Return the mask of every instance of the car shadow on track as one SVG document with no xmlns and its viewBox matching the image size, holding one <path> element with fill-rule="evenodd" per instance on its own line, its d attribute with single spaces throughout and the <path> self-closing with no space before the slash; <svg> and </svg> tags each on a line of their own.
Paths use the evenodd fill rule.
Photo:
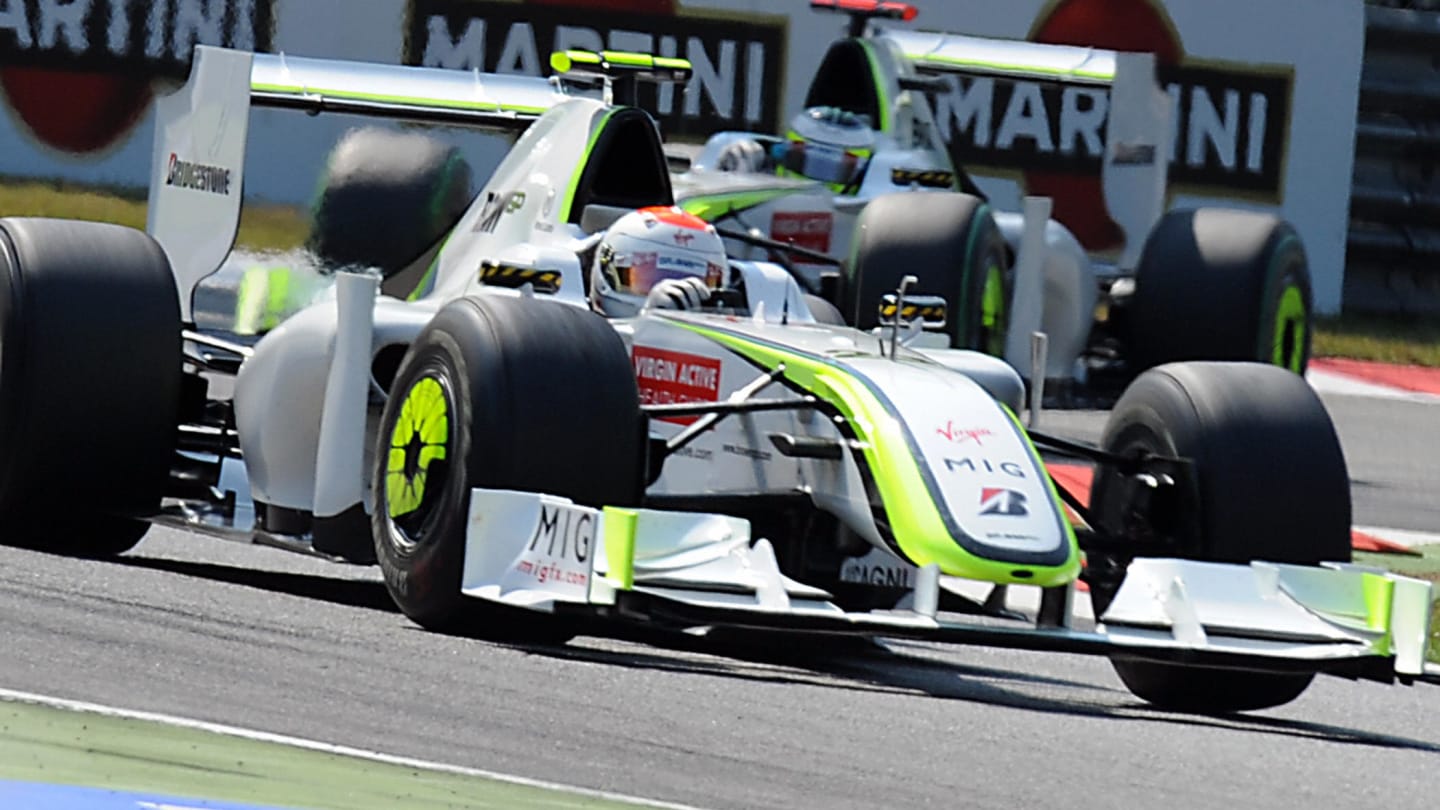
<svg viewBox="0 0 1440 810">
<path fill-rule="evenodd" d="M 317 575 L 269 571 L 218 564 L 126 555 L 114 558 L 111 562 L 131 567 L 162 571 L 219 582 L 224 582 L 262 590 L 328 602 L 340 605 L 395 613 L 399 612 L 382 583 L 378 582 L 334 578 Z"/>
<path fill-rule="evenodd" d="M 658 670 L 788 684 L 807 684 L 824 687 L 915 695 L 916 690 L 901 684 L 892 684 L 879 679 L 856 679 L 844 670 L 858 662 L 884 662 L 897 660 L 896 655 L 881 644 L 860 638 L 809 638 L 755 633 L 748 638 L 739 634 L 720 638 L 695 637 L 681 632 L 650 629 L 636 626 L 615 625 L 587 628 L 581 635 L 609 641 L 626 641 L 645 645 L 646 650 L 592 647 L 583 641 L 562 646 L 544 645 L 511 645 L 535 655 L 628 668 Z M 1090 688 L 1085 683 L 1006 670 L 977 667 L 949 667 L 947 672 L 1061 688 Z"/>
<path fill-rule="evenodd" d="M 1362 746 L 1440 752 L 1440 744 L 1323 723 L 1255 715 L 1195 715 L 1160 711 L 1130 697 L 1122 688 L 1101 683 L 928 658 L 926 647 L 908 643 L 895 647 L 859 639 L 805 637 L 781 633 L 740 633 L 703 637 L 636 626 L 587 623 L 580 628 L 582 636 L 646 645 L 647 649 L 588 646 L 585 642 L 563 645 L 507 644 L 533 655 L 612 666 L 740 679 L 750 681 L 933 697 L 1038 712 L 1126 722 L 1147 722 L 1238 730 Z M 178 574 L 347 606 L 393 613 L 398 611 L 382 583 L 187 561 L 127 555 L 113 559 L 112 563 Z"/>
<path fill-rule="evenodd" d="M 1228 729 L 1345 744 L 1440 753 L 1440 744 L 1324 723 L 1243 714 L 1203 715 L 1161 711 L 1131 697 L 1123 688 L 1086 681 L 1041 676 L 1012 670 L 935 660 L 876 644 L 824 648 L 816 644 L 782 644 L 775 638 L 753 648 L 728 639 L 718 641 L 643 630 L 637 633 L 610 633 L 657 648 L 657 652 L 637 652 L 576 646 L 525 646 L 531 653 L 565 660 L 820 687 L 933 697 L 1037 712 L 1107 720 Z M 663 656 L 658 649 L 704 654 L 703 658 Z M 1062 690 L 1060 697 L 1035 693 Z"/>
<path fill-rule="evenodd" d="M 1110 720 L 1229 729 L 1373 747 L 1406 749 L 1440 753 L 1440 744 L 1398 736 L 1309 721 L 1249 714 L 1201 715 L 1160 710 L 1132 697 L 1123 688 L 1084 685 L 1105 696 L 1102 702 L 1086 702 L 1022 693 L 972 679 L 969 667 L 901 655 L 904 665 L 886 667 L 882 670 L 853 669 L 849 674 L 856 679 L 875 678 L 892 685 L 920 690 L 934 697 L 982 703 L 1010 708 Z"/>
</svg>

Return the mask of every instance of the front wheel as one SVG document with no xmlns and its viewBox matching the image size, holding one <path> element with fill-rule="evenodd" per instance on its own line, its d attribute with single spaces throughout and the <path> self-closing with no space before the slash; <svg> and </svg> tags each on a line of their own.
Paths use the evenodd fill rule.
<svg viewBox="0 0 1440 810">
<path fill-rule="evenodd" d="M 1322 403 L 1302 378 L 1278 367 L 1256 363 L 1174 363 L 1145 372 L 1128 387 L 1110 414 L 1101 443 L 1105 450 L 1122 455 L 1145 453 L 1191 459 L 1196 482 L 1193 497 L 1183 495 L 1173 520 L 1151 532 L 1159 547 L 1147 553 L 1189 559 L 1243 564 L 1256 560 L 1300 564 L 1350 560 L 1350 494 L 1348 474 L 1335 430 Z M 1133 694 L 1162 708 L 1209 713 L 1244 711 L 1282 705 L 1300 696 L 1314 675 L 1251 672 L 1118 659 L 1112 665 Z M 1133 518 L 1119 473 L 1103 469 L 1092 484 L 1091 509 L 1098 524 L 1113 531 Z M 1102 618 L 1117 590 L 1091 585 L 1095 616 Z M 1122 568 L 1127 559 L 1103 561 Z"/>
<path fill-rule="evenodd" d="M 491 639 L 558 642 L 573 635 L 573 628 L 548 614 L 469 599 L 461 594 L 472 488 L 505 489 L 561 495 L 588 506 L 637 504 L 641 493 L 643 439 L 637 390 L 626 349 L 611 325 L 592 313 L 555 302 L 496 297 L 463 298 L 444 307 L 418 336 L 399 369 L 383 414 L 373 484 L 373 528 L 378 562 L 389 592 L 405 615 L 427 629 L 477 635 Z"/>
</svg>

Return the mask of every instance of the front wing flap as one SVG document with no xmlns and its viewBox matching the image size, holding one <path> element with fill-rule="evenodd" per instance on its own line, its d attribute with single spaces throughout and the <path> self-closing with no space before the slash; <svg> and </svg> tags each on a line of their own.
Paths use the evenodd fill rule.
<svg viewBox="0 0 1440 810">
<path fill-rule="evenodd" d="M 580 506 L 558 496 L 476 488 L 472 494 L 462 586 L 465 595 L 547 612 L 559 605 L 686 627 L 731 627 L 914 639 L 1275 672 L 1320 672 L 1370 680 L 1440 683 L 1440 667 L 1427 663 L 1431 583 L 1370 568 L 1339 563 L 1316 567 L 1261 563 L 1238 565 L 1171 559 L 1137 559 L 1096 628 L 1002 626 L 982 621 L 958 621 L 937 612 L 940 576 L 935 564 L 917 570 L 907 610 L 848 612 L 833 604 L 829 593 L 784 576 L 768 539 L 752 540 L 748 521 L 719 514 Z"/>
</svg>

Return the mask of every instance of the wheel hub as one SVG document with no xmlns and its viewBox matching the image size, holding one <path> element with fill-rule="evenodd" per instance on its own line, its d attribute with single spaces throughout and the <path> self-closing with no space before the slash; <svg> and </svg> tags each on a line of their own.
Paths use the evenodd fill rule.
<svg viewBox="0 0 1440 810">
<path fill-rule="evenodd" d="M 1277 302 L 1272 360 L 1274 364 L 1298 373 L 1303 370 L 1305 329 L 1306 329 L 1304 299 L 1300 288 L 1293 283 L 1286 286 Z"/>
<path fill-rule="evenodd" d="M 449 403 L 442 385 L 434 377 L 422 377 L 413 384 L 407 393 L 391 436 L 386 471 L 386 494 L 388 513 L 393 520 L 414 513 L 424 504 L 431 463 L 446 460 L 449 435 L 448 424 Z"/>
</svg>

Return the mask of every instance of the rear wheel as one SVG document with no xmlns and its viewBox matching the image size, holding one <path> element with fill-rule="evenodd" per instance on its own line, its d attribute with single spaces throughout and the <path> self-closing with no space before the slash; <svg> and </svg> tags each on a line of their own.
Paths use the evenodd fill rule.
<svg viewBox="0 0 1440 810">
<path fill-rule="evenodd" d="M 156 512 L 167 481 L 174 447 L 181 380 L 180 311 L 173 277 L 164 251 L 143 232 L 107 224 L 37 219 L 0 219 L 0 536 L 5 542 L 84 556 L 108 556 L 133 548 L 149 527 L 140 517 Z"/>
<path fill-rule="evenodd" d="M 560 642 L 574 631 L 552 615 L 468 599 L 460 591 L 472 487 L 554 493 L 591 506 L 637 504 L 643 488 L 642 451 L 644 441 L 636 386 L 625 347 L 609 323 L 589 312 L 553 302 L 477 296 L 456 301 L 443 308 L 413 343 L 398 373 L 383 415 L 373 483 L 373 526 L 378 560 L 390 593 L 407 617 L 430 630 L 473 634 L 492 639 Z"/>
<path fill-rule="evenodd" d="M 367 127 L 350 131 L 331 151 L 313 206 L 313 224 L 308 246 L 329 268 L 377 267 L 387 279 L 411 265 L 450 231 L 471 202 L 469 166 L 456 148 L 426 134 Z M 387 293 L 396 294 L 387 282 Z"/>
<path fill-rule="evenodd" d="M 1193 498 L 1183 495 L 1173 520 L 1156 529 L 1157 553 L 1189 559 L 1234 563 L 1261 560 L 1297 564 L 1350 560 L 1350 494 L 1347 470 L 1334 428 L 1321 402 L 1302 378 L 1279 368 L 1257 363 L 1176 363 L 1152 369 L 1136 379 L 1117 402 L 1101 439 L 1104 449 L 1126 455 L 1143 452 L 1191 459 L 1197 486 Z M 1297 698 L 1314 678 L 1309 674 L 1273 674 L 1115 659 L 1116 672 L 1135 695 L 1164 708 L 1203 712 L 1245 711 L 1279 705 Z M 1129 507 L 1119 475 L 1103 469 L 1094 482 L 1091 501 L 1093 515 L 1103 527 L 1124 525 Z M 1096 616 L 1102 616 L 1116 590 L 1091 586 Z"/>
<path fill-rule="evenodd" d="M 912 293 L 943 296 L 947 303 L 947 333 L 952 347 L 976 350 L 996 356 L 1003 356 L 1009 320 L 1008 305 L 1013 276 L 1004 239 L 994 222 L 988 204 L 978 198 L 960 193 L 892 193 L 869 202 L 859 217 L 851 259 L 845 269 L 841 311 L 857 328 L 869 330 L 878 324 L 877 308 L 884 295 L 895 291 L 906 274 L 918 277 Z"/>
<path fill-rule="evenodd" d="M 1130 358 L 1136 370 L 1179 360 L 1246 360 L 1270 363 L 1303 375 L 1310 355 L 1312 302 L 1308 264 L 1299 236 L 1290 224 L 1270 214 L 1224 209 L 1170 211 L 1157 225 L 1148 238 L 1139 263 L 1131 317 Z"/>
</svg>

